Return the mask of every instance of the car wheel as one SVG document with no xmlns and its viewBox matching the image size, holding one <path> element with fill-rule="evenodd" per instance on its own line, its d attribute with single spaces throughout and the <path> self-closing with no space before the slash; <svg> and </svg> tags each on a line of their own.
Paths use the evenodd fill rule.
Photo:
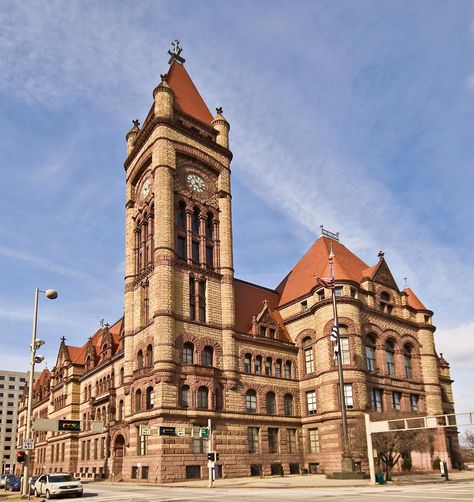
<svg viewBox="0 0 474 502">
<path fill-rule="evenodd" d="M 51 495 L 49 491 L 50 490 L 46 490 L 46 499 L 49 499 L 47 500 L 51 499 Z"/>
</svg>

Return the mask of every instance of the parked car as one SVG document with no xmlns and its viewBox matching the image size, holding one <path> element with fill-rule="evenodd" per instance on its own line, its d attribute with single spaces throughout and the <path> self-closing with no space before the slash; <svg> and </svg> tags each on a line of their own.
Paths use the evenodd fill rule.
<svg viewBox="0 0 474 502">
<path fill-rule="evenodd" d="M 83 485 L 72 476 L 73 475 L 62 473 L 56 473 L 52 474 L 44 474 L 38 477 L 34 485 L 34 495 L 38 497 L 45 496 L 47 500 L 57 496 L 70 495 L 74 495 L 78 497 L 81 497 L 83 493 Z"/>
<path fill-rule="evenodd" d="M 40 476 L 34 476 L 30 477 L 30 494 L 34 494 L 34 485 L 36 481 L 39 477 Z"/>
<path fill-rule="evenodd" d="M 21 483 L 21 477 L 13 475 L 8 475 L 5 484 L 5 490 L 14 491 L 20 491 Z"/>
</svg>

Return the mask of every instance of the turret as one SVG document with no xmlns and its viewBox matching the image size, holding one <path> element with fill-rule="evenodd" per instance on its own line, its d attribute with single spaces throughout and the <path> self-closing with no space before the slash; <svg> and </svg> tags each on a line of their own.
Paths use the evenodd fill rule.
<svg viewBox="0 0 474 502">
<path fill-rule="evenodd" d="M 172 119 L 173 115 L 174 93 L 166 81 L 167 74 L 163 74 L 161 77 L 161 83 L 155 88 L 153 92 L 154 104 L 154 113 L 155 117 L 158 117 Z"/>
<path fill-rule="evenodd" d="M 228 122 L 223 115 L 222 107 L 216 108 L 217 113 L 213 120 L 211 124 L 218 132 L 218 135 L 216 139 L 216 142 L 223 147 L 228 148 L 229 146 L 229 134 L 230 126 Z"/>
<path fill-rule="evenodd" d="M 140 132 L 140 128 L 139 126 L 140 124 L 138 120 L 133 120 L 133 126 L 126 136 L 127 146 L 127 155 L 130 155 L 134 147 L 135 142 L 139 132 Z"/>
</svg>

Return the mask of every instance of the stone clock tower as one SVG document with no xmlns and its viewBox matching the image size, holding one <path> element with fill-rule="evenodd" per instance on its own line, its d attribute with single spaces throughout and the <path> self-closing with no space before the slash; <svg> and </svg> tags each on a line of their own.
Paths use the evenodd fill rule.
<svg viewBox="0 0 474 502">
<path fill-rule="evenodd" d="M 236 383 L 238 364 L 233 338 L 234 311 L 230 170 L 231 153 L 228 147 L 229 125 L 219 108 L 214 119 L 183 65 L 179 51 L 171 54 L 170 67 L 153 93 L 154 103 L 141 129 L 137 120 L 127 136 L 128 154 L 125 162 L 126 178 L 126 247 L 124 351 L 126 360 L 124 374 L 126 414 L 144 419 L 147 424 L 175 421 L 184 413 L 182 400 L 189 400 L 198 408 L 206 409 L 205 398 L 210 409 L 222 407 L 223 400 L 230 400 Z M 199 394 L 199 387 L 204 384 L 208 390 Z"/>
</svg>

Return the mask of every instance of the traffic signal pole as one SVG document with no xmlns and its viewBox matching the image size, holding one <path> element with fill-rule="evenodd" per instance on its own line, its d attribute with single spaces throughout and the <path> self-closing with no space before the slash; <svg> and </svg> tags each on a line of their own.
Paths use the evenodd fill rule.
<svg viewBox="0 0 474 502">
<path fill-rule="evenodd" d="M 208 419 L 209 440 L 208 442 L 209 448 L 208 446 L 208 451 L 211 452 L 213 451 L 212 430 L 211 425 L 212 427 L 211 420 L 212 419 Z M 208 459 L 209 480 L 208 487 L 211 488 L 213 487 L 213 471 L 214 467 L 210 465 L 212 464 L 211 463 Z"/>
</svg>

